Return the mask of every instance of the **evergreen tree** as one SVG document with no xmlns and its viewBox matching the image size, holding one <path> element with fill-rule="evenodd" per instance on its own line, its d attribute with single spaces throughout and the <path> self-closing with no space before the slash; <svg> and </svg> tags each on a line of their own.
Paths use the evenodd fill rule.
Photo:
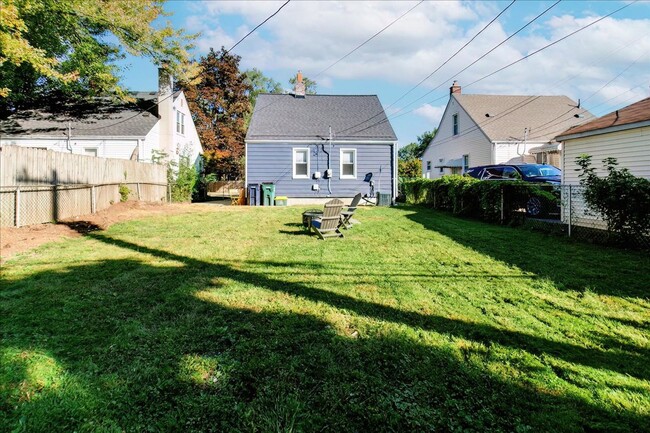
<svg viewBox="0 0 650 433">
<path fill-rule="evenodd" d="M 215 173 L 219 179 L 242 179 L 244 171 L 244 141 L 246 130 L 246 120 L 251 108 L 249 97 L 251 87 L 246 81 L 246 76 L 239 71 L 240 56 L 229 54 L 223 46 L 219 52 L 211 48 L 209 54 L 200 58 L 198 82 L 185 86 L 185 94 L 203 147 L 207 173 Z"/>
</svg>

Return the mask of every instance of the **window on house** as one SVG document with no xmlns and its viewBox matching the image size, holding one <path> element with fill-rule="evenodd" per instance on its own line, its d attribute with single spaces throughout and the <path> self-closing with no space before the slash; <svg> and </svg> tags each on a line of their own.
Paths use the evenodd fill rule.
<svg viewBox="0 0 650 433">
<path fill-rule="evenodd" d="M 469 168 L 469 155 L 465 154 L 467 155 L 463 155 L 463 173 L 467 172 L 467 171 Z"/>
<path fill-rule="evenodd" d="M 84 155 L 91 156 L 97 156 L 97 148 L 84 148 Z"/>
<path fill-rule="evenodd" d="M 431 161 L 427 161 L 426 164 L 426 170 L 429 171 L 431 170 Z"/>
<path fill-rule="evenodd" d="M 181 111 L 177 111 L 176 114 L 176 132 L 182 134 L 184 134 L 184 125 L 185 127 L 184 120 L 185 114 L 180 112 Z"/>
<path fill-rule="evenodd" d="M 453 121 L 453 135 L 458 135 L 459 131 L 459 125 L 458 114 L 454 114 L 452 117 Z"/>
<path fill-rule="evenodd" d="M 356 179 L 356 149 L 341 149 L 340 154 L 341 161 L 340 174 L 340 179 Z"/>
<path fill-rule="evenodd" d="M 293 151 L 293 178 L 300 178 L 309 179 L 309 150 L 305 148 L 294 148 Z"/>
</svg>

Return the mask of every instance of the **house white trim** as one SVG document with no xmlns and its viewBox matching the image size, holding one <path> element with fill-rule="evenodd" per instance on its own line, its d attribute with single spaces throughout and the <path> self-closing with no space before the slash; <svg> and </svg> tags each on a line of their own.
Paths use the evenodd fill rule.
<svg viewBox="0 0 650 433">
<path fill-rule="evenodd" d="M 297 147 L 292 149 L 292 179 L 310 179 L 310 148 L 299 148 Z M 297 152 L 305 152 L 306 158 L 306 175 L 298 174 L 296 172 L 296 156 Z"/>
<path fill-rule="evenodd" d="M 357 148 L 341 148 L 339 154 L 339 174 L 340 174 L 339 178 L 343 180 L 357 179 L 357 169 L 358 165 L 357 156 Z M 353 175 L 343 175 L 343 154 L 347 152 L 353 152 Z"/>
</svg>

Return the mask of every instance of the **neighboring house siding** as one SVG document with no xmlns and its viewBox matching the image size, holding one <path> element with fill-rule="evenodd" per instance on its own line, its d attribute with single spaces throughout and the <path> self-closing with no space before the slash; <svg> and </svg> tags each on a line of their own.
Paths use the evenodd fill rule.
<svg viewBox="0 0 650 433">
<path fill-rule="evenodd" d="M 530 153 L 530 149 L 543 145 L 545 143 L 535 143 L 531 142 L 527 143 L 507 142 L 496 142 L 494 145 L 494 161 L 489 163 L 500 164 L 511 164 L 532 163 L 536 163 L 536 157 Z"/>
<path fill-rule="evenodd" d="M 259 184 L 265 182 L 273 182 L 276 186 L 276 195 L 286 196 L 294 198 L 341 197 L 352 197 L 359 192 L 366 194 L 369 190 L 369 184 L 363 181 L 366 173 L 373 173 L 372 179 L 374 183 L 376 192 L 392 193 L 393 161 L 392 144 L 373 144 L 337 143 L 333 145 L 330 152 L 328 144 L 318 143 L 247 143 L 247 184 Z M 293 152 L 294 148 L 308 148 L 310 156 L 309 167 L 310 178 L 316 170 L 321 172 L 321 179 L 293 179 Z M 356 149 L 356 179 L 340 179 L 340 149 Z M 327 167 L 327 154 L 323 151 L 321 144 L 331 156 L 330 166 L 332 170 L 331 187 L 331 195 L 328 190 L 328 181 L 322 177 Z M 318 184 L 321 191 L 311 191 L 312 184 Z"/>
<path fill-rule="evenodd" d="M 176 98 L 174 102 L 174 116 L 172 120 L 174 129 L 174 142 L 176 146 L 176 151 L 177 155 L 186 152 L 190 158 L 191 162 L 195 164 L 199 156 L 203 151 L 201 146 L 199 137 L 192 119 L 188 104 L 183 92 L 181 92 Z M 178 112 L 184 113 L 184 133 L 177 132 L 176 125 L 177 121 L 176 114 Z"/>
<path fill-rule="evenodd" d="M 108 158 L 129 159 L 136 148 L 138 141 L 137 139 L 108 139 L 72 138 L 70 141 L 70 150 L 66 139 L 15 137 L 0 140 L 0 144 L 5 145 L 15 145 L 27 147 L 43 148 L 63 152 L 77 154 L 86 154 L 86 149 L 96 149 L 96 156 Z"/>
<path fill-rule="evenodd" d="M 437 133 L 422 157 L 423 167 L 423 177 L 434 178 L 451 173 L 450 168 L 445 168 L 442 174 L 437 166 L 441 164 L 440 159 L 442 159 L 444 164 L 451 160 L 460 160 L 464 154 L 469 155 L 469 166 L 486 165 L 492 163 L 492 144 L 472 119 L 462 108 L 452 96 L 441 120 Z M 453 114 L 458 114 L 459 126 L 459 132 L 458 136 L 453 136 Z M 426 162 L 431 160 L 431 172 L 426 171 Z"/>
<path fill-rule="evenodd" d="M 608 157 L 616 157 L 620 168 L 628 168 L 633 175 L 650 179 L 650 127 L 644 127 L 635 129 L 568 140 L 563 143 L 563 184 L 579 184 L 579 172 L 575 171 L 577 167 L 575 161 L 578 156 L 585 154 L 592 156 L 592 166 L 596 169 L 596 173 L 603 177 L 606 173 L 602 166 L 602 160 Z"/>
<path fill-rule="evenodd" d="M 620 168 L 628 168 L 633 175 L 650 179 L 650 127 L 645 127 L 625 131 L 603 134 L 563 141 L 563 184 L 570 185 L 580 185 L 580 171 L 575 171 L 578 167 L 575 161 L 580 155 L 585 154 L 592 156 L 592 165 L 596 170 L 596 175 L 605 176 L 606 172 L 603 168 L 602 160 L 609 157 L 613 157 L 617 159 Z M 593 212 L 588 212 L 587 207 L 582 198 L 579 188 L 574 188 L 571 199 L 572 203 L 572 211 L 571 220 L 572 224 L 605 229 L 605 223 L 597 219 Z M 563 221 L 568 222 L 568 212 L 566 207 L 563 211 Z"/>
</svg>

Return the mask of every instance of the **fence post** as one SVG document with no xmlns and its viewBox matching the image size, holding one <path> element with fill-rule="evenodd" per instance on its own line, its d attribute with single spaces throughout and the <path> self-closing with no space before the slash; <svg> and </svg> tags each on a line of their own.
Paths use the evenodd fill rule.
<svg viewBox="0 0 650 433">
<path fill-rule="evenodd" d="M 171 201 L 171 185 L 169 184 L 168 183 L 167 187 L 168 203 L 171 203 L 172 199 Z"/>
<path fill-rule="evenodd" d="M 504 187 L 502 183 L 500 190 L 500 216 L 501 224 L 503 224 L 505 219 L 504 208 Z"/>
<path fill-rule="evenodd" d="M 95 185 L 92 185 L 91 188 L 91 213 L 96 213 L 96 192 Z"/>
<path fill-rule="evenodd" d="M 567 204 L 568 212 L 568 236 L 571 237 L 572 221 L 572 190 L 571 185 L 568 185 L 568 206 Z"/>
<path fill-rule="evenodd" d="M 140 183 L 138 183 L 140 182 L 136 183 L 137 193 L 138 200 L 139 202 L 141 200 L 141 196 Z"/>
<path fill-rule="evenodd" d="M 15 217 L 15 225 L 16 227 L 20 227 L 20 187 L 18 186 L 16 187 L 15 196 L 15 205 L 14 203 L 15 209 L 14 215 Z"/>
</svg>

